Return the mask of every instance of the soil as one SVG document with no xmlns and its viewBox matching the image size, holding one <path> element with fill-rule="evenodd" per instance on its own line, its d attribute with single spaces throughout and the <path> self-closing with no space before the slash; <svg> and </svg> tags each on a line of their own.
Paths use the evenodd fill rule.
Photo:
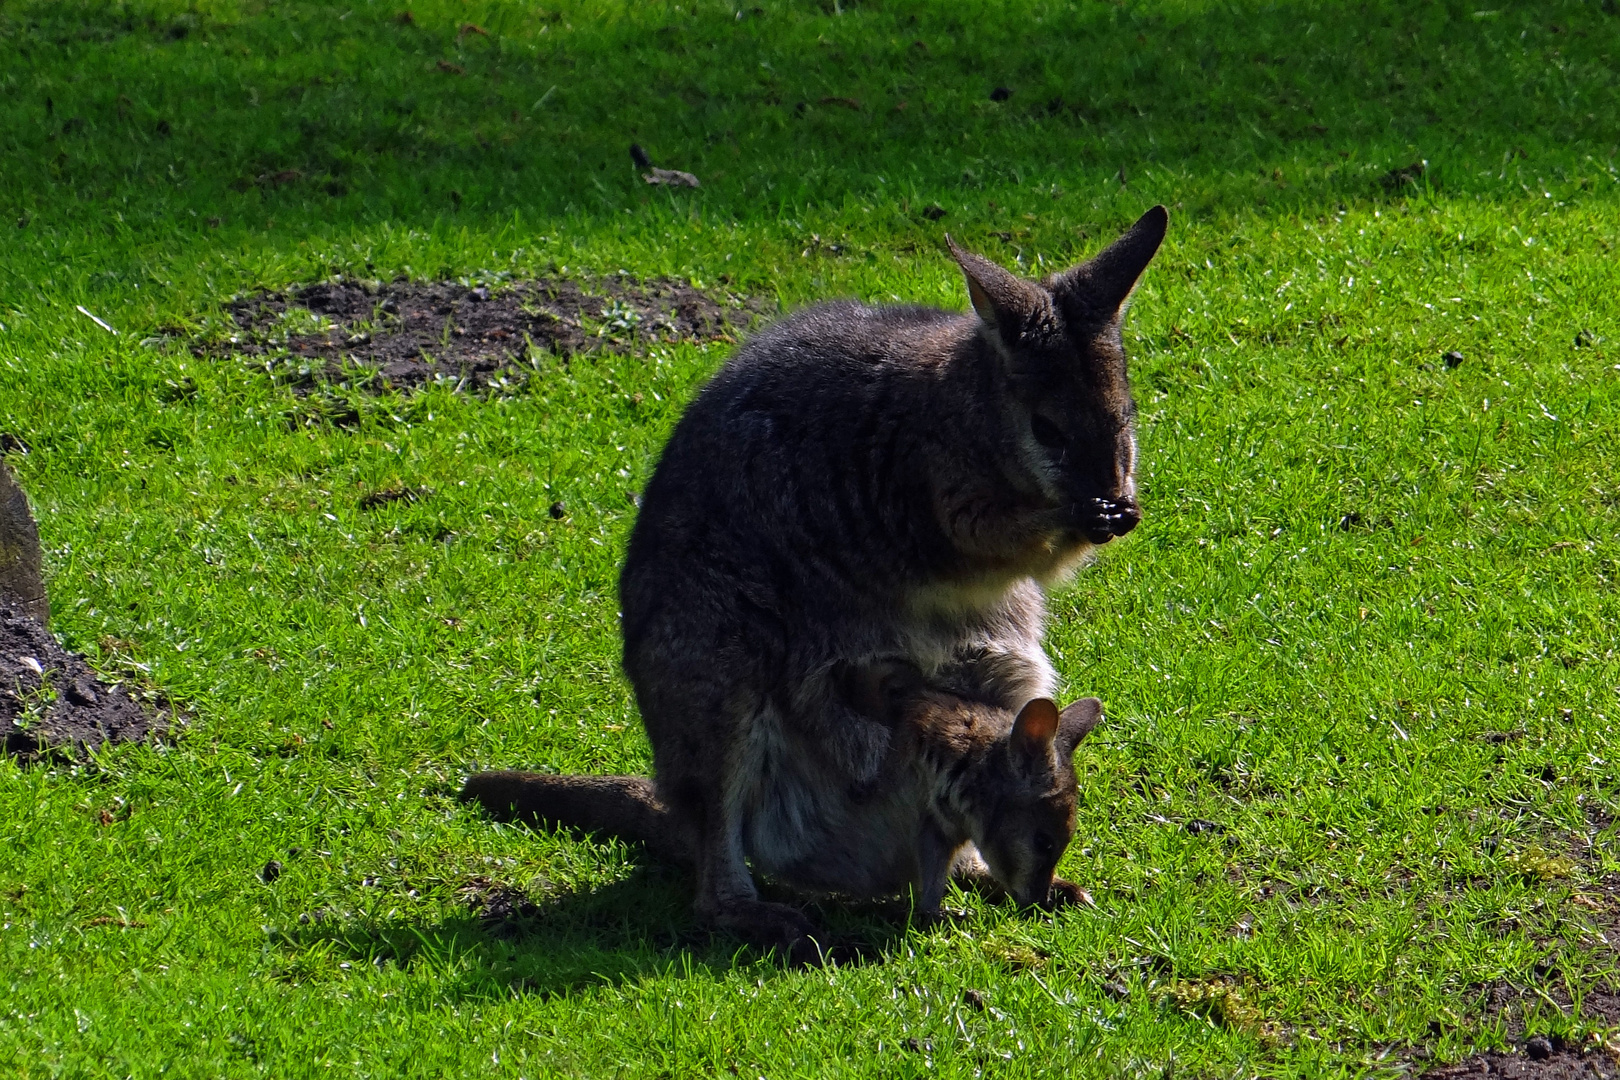
<svg viewBox="0 0 1620 1080">
<path fill-rule="evenodd" d="M 775 309 L 761 300 L 725 295 L 720 298 L 673 280 L 642 281 L 623 274 L 586 283 L 570 279 L 549 279 L 482 285 L 404 280 L 387 283 L 342 278 L 234 299 L 224 306 L 238 329 L 226 339 L 196 346 L 198 355 L 266 357 L 266 366 L 306 393 L 322 379 L 347 379 L 374 391 L 411 390 L 433 381 L 449 381 L 461 388 L 479 389 L 528 369 L 546 355 L 566 357 L 598 351 L 630 353 L 658 343 L 732 341 Z"/>
<path fill-rule="evenodd" d="M 1561 985 L 1562 980 L 1549 980 L 1548 985 L 1533 990 L 1502 979 L 1489 985 L 1484 996 L 1486 1015 L 1504 1022 L 1509 1034 L 1522 1036 L 1524 1032 L 1524 1016 L 1530 1009 L 1550 1002 L 1568 1014 L 1574 1010 L 1575 1004 L 1566 986 Z M 1611 1027 L 1620 1025 L 1620 996 L 1609 987 L 1600 985 L 1584 987 L 1578 1015 L 1588 1021 L 1597 1021 Z"/>
<path fill-rule="evenodd" d="M 1620 1077 L 1620 1066 L 1614 1057 L 1603 1051 L 1582 1052 L 1568 1048 L 1554 1049 L 1548 1044 L 1533 1051 L 1510 1054 L 1492 1052 L 1474 1057 L 1452 1065 L 1439 1067 L 1423 1074 L 1423 1080 L 1465 1080 L 1499 1078 L 1503 1080 L 1615 1080 Z"/>
<path fill-rule="evenodd" d="M 532 920 L 540 914 L 540 909 L 521 889 L 482 877 L 476 877 L 457 890 L 457 896 L 469 909 L 477 913 L 485 929 L 494 936 L 501 938 L 513 938 L 522 936 Z"/>
<path fill-rule="evenodd" d="M 164 730 L 164 717 L 132 699 L 121 686 L 102 683 L 82 657 L 63 648 L 42 625 L 13 604 L 0 600 L 0 731 L 4 731 L 5 752 L 28 762 L 49 756 L 78 755 L 107 743 L 138 740 Z"/>
<path fill-rule="evenodd" d="M 1578 1049 L 1555 1035 L 1533 1035 L 1526 1031 L 1526 1017 L 1549 1003 L 1570 1016 L 1577 1013 L 1576 1004 L 1564 979 L 1560 977 L 1555 958 L 1550 955 L 1530 973 L 1537 986 L 1521 985 L 1509 980 L 1498 980 L 1482 987 L 1485 1014 L 1502 1025 L 1519 1046 L 1515 1053 L 1488 1052 L 1423 1074 L 1424 1080 L 1458 1080 L 1475 1077 L 1520 1080 L 1595 1080 L 1620 1080 L 1620 1059 L 1604 1049 Z M 1620 1025 L 1620 991 L 1606 979 L 1584 987 L 1577 1014 L 1583 1021 L 1611 1029 Z M 1585 915 L 1604 930 L 1611 941 L 1620 929 L 1620 875 L 1603 875 L 1595 895 L 1588 895 Z"/>
</svg>

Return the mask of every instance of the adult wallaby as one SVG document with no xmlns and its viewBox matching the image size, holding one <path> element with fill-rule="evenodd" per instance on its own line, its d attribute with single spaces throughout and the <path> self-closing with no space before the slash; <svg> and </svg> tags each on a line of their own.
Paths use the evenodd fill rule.
<svg viewBox="0 0 1620 1080">
<path fill-rule="evenodd" d="M 716 926 L 790 949 L 814 928 L 797 908 L 759 900 L 749 861 L 792 878 L 798 867 L 827 889 L 862 891 L 824 859 L 853 828 L 872 832 L 898 767 L 955 746 L 944 773 L 973 773 L 976 763 L 1033 749 L 1070 815 L 1062 829 L 1026 788 L 1006 787 L 1015 815 L 997 818 L 996 791 L 986 792 L 983 820 L 951 858 L 969 865 L 985 855 L 990 873 L 1021 901 L 1045 900 L 1053 868 L 1072 832 L 1073 745 L 1096 719 L 1097 706 L 1083 701 L 1058 718 L 1055 671 L 1043 651 L 1044 588 L 1139 522 L 1133 406 L 1120 330 L 1125 303 L 1162 241 L 1169 218 L 1159 206 L 1089 262 L 1034 284 L 946 241 L 965 276 L 973 312 L 824 303 L 782 320 L 744 345 L 696 398 L 674 431 L 643 495 L 620 584 L 625 665 L 654 752 L 655 787 L 625 778 L 537 777 L 503 772 L 470 778 L 464 796 L 497 811 L 526 810 L 555 822 L 642 836 L 688 852 L 697 874 L 697 911 Z M 918 686 L 897 710 L 859 688 L 914 671 Z M 625 825 L 643 810 L 650 832 Z"/>
</svg>

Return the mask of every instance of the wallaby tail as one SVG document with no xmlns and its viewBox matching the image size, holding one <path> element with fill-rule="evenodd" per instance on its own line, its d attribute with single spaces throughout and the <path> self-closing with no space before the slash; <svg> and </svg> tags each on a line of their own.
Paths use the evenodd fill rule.
<svg viewBox="0 0 1620 1080">
<path fill-rule="evenodd" d="M 657 798 L 651 778 L 632 776 L 554 775 L 517 771 L 496 771 L 470 775 L 459 795 L 461 801 L 478 803 L 497 819 L 542 822 L 643 843 L 654 856 L 688 866 L 695 862 L 695 839 Z"/>
</svg>

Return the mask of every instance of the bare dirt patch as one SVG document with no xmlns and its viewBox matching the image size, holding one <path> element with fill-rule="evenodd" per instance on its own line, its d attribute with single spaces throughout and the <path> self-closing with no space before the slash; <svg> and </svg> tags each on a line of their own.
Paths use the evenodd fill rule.
<svg viewBox="0 0 1620 1080">
<path fill-rule="evenodd" d="M 1543 942 L 1549 953 L 1518 980 L 1502 979 L 1478 987 L 1486 1017 L 1502 1025 L 1518 1047 L 1514 1053 L 1490 1052 L 1423 1073 L 1424 1080 L 1460 1080 L 1474 1077 L 1519 1080 L 1620 1080 L 1620 1060 L 1608 1047 L 1589 1044 L 1580 1047 L 1556 1034 L 1533 1034 L 1534 1017 L 1551 1009 L 1589 1025 L 1611 1030 L 1620 1025 L 1620 988 L 1605 971 L 1613 967 L 1600 956 L 1594 972 L 1578 953 L 1564 952 L 1550 939 Z M 1577 892 L 1562 912 L 1563 919 L 1599 930 L 1598 940 L 1614 942 L 1620 932 L 1620 875 L 1608 874 Z M 1593 836 L 1611 823 L 1607 810 L 1589 805 L 1586 813 Z M 1572 866 L 1579 861 L 1588 842 L 1571 844 L 1571 855 L 1563 860 Z M 1549 861 L 1544 854 L 1530 865 Z M 1570 989 L 1579 986 L 1579 1000 Z"/>
<path fill-rule="evenodd" d="M 79 754 L 107 743 L 140 740 L 164 729 L 163 716 L 131 698 L 123 687 L 102 682 L 81 656 L 62 647 L 40 623 L 9 602 L 0 599 L 0 731 L 4 731 L 4 751 L 28 762 L 56 753 Z"/>
<path fill-rule="evenodd" d="M 1555 969 L 1549 969 L 1542 986 L 1521 985 L 1505 980 L 1496 981 L 1486 988 L 1484 999 L 1487 1016 L 1504 1022 L 1509 1032 L 1517 1036 L 1525 1034 L 1525 1020 L 1528 1015 L 1551 1004 L 1567 1015 L 1576 1015 L 1589 1022 L 1598 1022 L 1610 1027 L 1620 1025 L 1620 997 L 1611 986 L 1601 984 L 1584 986 L 1578 1005 Z"/>
<path fill-rule="evenodd" d="M 1609 1053 L 1599 1050 L 1586 1052 L 1564 1047 L 1557 1047 L 1549 1040 L 1544 1039 L 1520 1053 L 1491 1052 L 1423 1073 L 1423 1080 L 1572 1080 L 1617 1080 L 1620 1076 L 1620 1066 Z"/>
<path fill-rule="evenodd" d="M 732 341 L 775 309 L 762 300 L 707 293 L 681 282 L 614 275 L 590 282 L 556 279 L 480 284 L 400 281 L 386 283 L 341 278 L 233 299 L 224 306 L 236 329 L 223 339 L 196 346 L 199 355 L 264 357 L 266 366 L 301 391 L 312 390 L 320 379 L 342 379 L 372 391 L 410 390 L 432 382 L 448 382 L 460 388 L 481 389 L 531 370 L 546 356 L 570 357 L 596 351 L 630 353 L 659 343 Z"/>
<path fill-rule="evenodd" d="M 484 929 L 496 937 L 510 938 L 521 936 L 542 910 L 520 888 L 482 877 L 475 877 L 457 890 L 457 898 L 478 916 Z"/>
</svg>

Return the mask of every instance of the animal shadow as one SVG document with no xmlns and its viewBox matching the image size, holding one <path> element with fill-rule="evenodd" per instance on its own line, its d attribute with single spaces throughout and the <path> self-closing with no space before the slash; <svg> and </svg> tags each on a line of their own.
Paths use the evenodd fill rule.
<svg viewBox="0 0 1620 1080">
<path fill-rule="evenodd" d="M 628 876 L 597 888 L 536 893 L 483 876 L 445 884 L 455 901 L 452 911 L 436 921 L 316 912 L 300 916 L 297 925 L 276 935 L 290 954 L 283 975 L 292 980 L 338 977 L 362 966 L 437 969 L 451 976 L 457 997 L 533 995 L 546 999 L 604 985 L 616 985 L 672 970 L 716 975 L 745 966 L 768 978 L 800 964 L 699 925 L 691 910 L 691 874 L 643 856 Z M 872 903 L 823 898 L 814 901 L 768 886 L 763 890 L 769 899 L 799 904 L 826 932 L 820 953 L 810 964 L 845 967 L 887 962 L 914 921 L 900 901 Z"/>
</svg>

